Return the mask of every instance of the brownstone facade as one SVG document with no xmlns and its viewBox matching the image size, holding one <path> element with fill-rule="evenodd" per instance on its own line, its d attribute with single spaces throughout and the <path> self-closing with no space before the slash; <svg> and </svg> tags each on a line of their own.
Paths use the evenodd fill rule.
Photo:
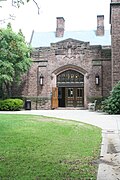
<svg viewBox="0 0 120 180">
<path fill-rule="evenodd" d="M 83 88 L 83 102 L 80 106 L 87 108 L 88 100 L 89 98 L 98 97 L 108 96 L 111 89 L 111 51 L 110 47 L 95 46 L 91 46 L 88 42 L 84 42 L 72 39 L 68 39 L 56 43 L 52 43 L 50 47 L 40 47 L 35 49 L 32 54 L 33 63 L 28 75 L 28 81 L 26 84 L 27 88 L 26 89 L 26 93 L 24 90 L 24 95 L 28 95 L 26 96 L 33 99 L 37 98 L 37 102 L 32 100 L 32 109 L 51 109 L 52 87 L 56 87 L 60 88 L 58 84 L 58 80 L 57 79 L 58 75 L 69 70 L 71 70 L 83 75 L 84 80 L 77 85 L 75 83 L 72 87 L 69 83 L 68 87 L 66 84 L 61 87 L 64 88 L 73 88 L 73 86 L 79 88 Z M 42 74 L 44 78 L 42 87 L 40 84 L 40 77 Z M 96 84 L 96 75 L 100 76 L 98 84 Z M 66 103 L 62 106 L 66 107 Z M 82 86 L 79 84 L 82 83 Z"/>
<path fill-rule="evenodd" d="M 112 0 L 111 4 L 110 5 L 110 15 L 111 31 L 111 35 L 112 39 L 111 43 L 112 53 L 112 88 L 119 80 L 120 82 L 120 0 Z"/>
</svg>

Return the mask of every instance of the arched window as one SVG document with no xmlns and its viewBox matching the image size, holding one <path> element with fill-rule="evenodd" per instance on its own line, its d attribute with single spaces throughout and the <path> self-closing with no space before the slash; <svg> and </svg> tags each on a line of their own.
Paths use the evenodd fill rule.
<svg viewBox="0 0 120 180">
<path fill-rule="evenodd" d="M 81 87 L 84 83 L 84 75 L 76 71 L 72 70 L 67 70 L 67 71 L 60 73 L 57 77 L 57 82 L 58 86 L 63 85 L 67 86 L 65 85 L 70 84 L 68 85 L 72 84 L 70 85 L 74 84 L 75 86 L 75 84 L 77 85 L 81 85 Z"/>
</svg>

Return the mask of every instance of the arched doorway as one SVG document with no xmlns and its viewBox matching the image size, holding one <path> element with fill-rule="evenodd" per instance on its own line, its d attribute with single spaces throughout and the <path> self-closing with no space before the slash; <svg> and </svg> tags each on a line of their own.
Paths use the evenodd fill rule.
<svg viewBox="0 0 120 180">
<path fill-rule="evenodd" d="M 78 72 L 79 71 L 71 70 L 69 69 L 57 75 L 57 79 L 58 95 L 58 106 L 61 107 L 83 107 L 84 105 L 84 75 Z"/>
</svg>

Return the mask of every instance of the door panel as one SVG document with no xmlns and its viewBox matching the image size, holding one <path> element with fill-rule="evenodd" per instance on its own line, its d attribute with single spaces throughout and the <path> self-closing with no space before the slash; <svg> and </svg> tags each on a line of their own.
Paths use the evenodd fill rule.
<svg viewBox="0 0 120 180">
<path fill-rule="evenodd" d="M 66 93 L 65 100 L 66 107 L 73 107 L 74 105 L 74 88 L 66 88 L 65 95 Z"/>
<path fill-rule="evenodd" d="M 52 109 L 54 109 L 58 107 L 58 88 L 57 87 L 53 87 L 52 90 Z"/>
<path fill-rule="evenodd" d="M 83 107 L 84 99 L 84 89 L 82 88 L 65 88 L 65 103 L 66 107 Z"/>
<path fill-rule="evenodd" d="M 76 107 L 82 107 L 83 106 L 84 98 L 84 93 L 83 88 L 76 88 Z"/>
<path fill-rule="evenodd" d="M 65 87 L 59 87 L 58 90 L 58 101 L 59 107 L 65 107 Z"/>
</svg>

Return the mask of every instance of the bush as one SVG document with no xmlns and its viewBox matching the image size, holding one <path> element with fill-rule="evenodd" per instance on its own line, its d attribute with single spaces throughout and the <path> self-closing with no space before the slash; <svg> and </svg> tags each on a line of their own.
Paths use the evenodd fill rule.
<svg viewBox="0 0 120 180">
<path fill-rule="evenodd" d="M 116 83 L 116 85 L 111 92 L 110 96 L 104 101 L 103 102 L 102 109 L 103 111 L 108 113 L 109 114 L 120 114 L 120 83 L 119 81 L 117 85 Z"/>
<path fill-rule="evenodd" d="M 23 104 L 23 100 L 19 99 L 7 99 L 5 100 L 1 100 L 0 103 L 0 110 L 3 111 L 17 111 L 22 109 L 24 102 Z"/>
</svg>

